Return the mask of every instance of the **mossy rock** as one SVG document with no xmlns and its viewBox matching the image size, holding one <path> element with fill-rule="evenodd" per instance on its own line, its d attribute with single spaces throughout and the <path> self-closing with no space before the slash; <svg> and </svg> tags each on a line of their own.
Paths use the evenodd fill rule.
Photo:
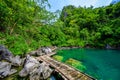
<svg viewBox="0 0 120 80">
<path fill-rule="evenodd" d="M 52 57 L 54 58 L 54 59 L 58 61 L 63 61 L 63 56 L 56 55 Z"/>
</svg>

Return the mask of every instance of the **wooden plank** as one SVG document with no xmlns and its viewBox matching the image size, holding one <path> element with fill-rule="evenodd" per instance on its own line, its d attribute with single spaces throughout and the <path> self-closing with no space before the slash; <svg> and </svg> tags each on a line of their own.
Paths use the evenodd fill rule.
<svg viewBox="0 0 120 80">
<path fill-rule="evenodd" d="M 51 66 L 55 68 L 55 70 L 61 74 L 63 76 L 65 76 L 63 77 L 67 79 L 65 80 L 95 80 L 95 79 L 78 71 L 79 70 L 76 70 L 73 68 L 69 66 L 64 64 L 64 63 L 59 62 L 53 59 L 48 55 L 43 55 L 45 56 L 41 56 L 38 58 L 36 58 L 45 62 Z"/>
</svg>

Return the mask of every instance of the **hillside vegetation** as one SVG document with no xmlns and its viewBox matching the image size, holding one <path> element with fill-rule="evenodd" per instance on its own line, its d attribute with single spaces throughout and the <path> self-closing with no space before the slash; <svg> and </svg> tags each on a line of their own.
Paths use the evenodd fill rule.
<svg viewBox="0 0 120 80">
<path fill-rule="evenodd" d="M 65 6 L 62 10 L 59 18 L 55 15 L 58 13 L 52 13 L 46 10 L 46 6 L 50 7 L 50 5 L 47 0 L 0 0 L 0 44 L 4 44 L 5 45 L 15 54 L 23 54 L 42 46 L 77 46 L 86 47 L 86 46 L 98 48 L 104 48 L 107 43 L 111 46 L 116 47 L 116 48 L 120 46 L 120 3 L 115 4 L 104 7 L 97 8 L 93 8 L 92 6 L 88 8 L 84 7 L 76 7 L 71 5 L 67 6 Z"/>
</svg>

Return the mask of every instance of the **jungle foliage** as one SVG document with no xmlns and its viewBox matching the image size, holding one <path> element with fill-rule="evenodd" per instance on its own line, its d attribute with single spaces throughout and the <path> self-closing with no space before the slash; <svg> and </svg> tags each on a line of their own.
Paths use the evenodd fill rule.
<svg viewBox="0 0 120 80">
<path fill-rule="evenodd" d="M 4 44 L 5 45 L 15 54 L 23 54 L 42 46 L 77 46 L 86 47 L 86 46 L 103 48 L 106 44 L 116 47 L 120 46 L 120 3 L 115 4 L 104 7 L 97 8 L 93 8 L 92 6 L 87 8 L 85 7 L 76 7 L 72 5 L 66 6 L 62 9 L 59 19 L 56 15 L 58 13 L 53 13 L 46 10 L 46 7 L 50 7 L 48 0 L 0 0 L 0 44 Z"/>
<path fill-rule="evenodd" d="M 61 14 L 60 19 L 64 22 L 64 26 L 63 31 L 67 38 L 66 37 L 67 43 L 71 46 L 88 46 L 92 47 L 101 48 L 105 47 L 106 44 L 109 44 L 111 46 L 116 47 L 120 46 L 120 3 L 116 3 L 118 4 L 111 5 L 104 7 L 97 8 L 93 8 L 93 6 L 92 6 L 88 8 L 84 7 L 85 8 L 81 7 L 76 8 L 76 7 L 71 5 L 67 6 L 64 7 Z"/>
</svg>

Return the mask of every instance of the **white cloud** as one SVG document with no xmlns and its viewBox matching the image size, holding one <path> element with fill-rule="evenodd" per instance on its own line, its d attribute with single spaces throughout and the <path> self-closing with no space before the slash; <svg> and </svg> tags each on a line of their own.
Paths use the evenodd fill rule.
<svg viewBox="0 0 120 80">
<path fill-rule="evenodd" d="M 60 10 L 62 10 L 63 6 L 70 5 L 75 5 L 76 7 L 80 6 L 85 7 L 83 6 L 90 7 L 91 5 L 95 7 L 99 7 L 109 5 L 112 0 L 47 0 L 49 1 L 51 5 L 51 9 L 47 9 L 50 11 L 54 12 L 59 9 Z"/>
<path fill-rule="evenodd" d="M 110 4 L 112 0 L 97 0 L 97 3 L 96 1 L 95 7 L 99 7 L 109 5 Z"/>
<path fill-rule="evenodd" d="M 68 4 L 71 4 L 77 6 L 83 6 L 84 8 L 84 6 L 88 7 L 92 5 L 94 6 L 96 4 L 97 0 L 67 0 Z"/>
</svg>

